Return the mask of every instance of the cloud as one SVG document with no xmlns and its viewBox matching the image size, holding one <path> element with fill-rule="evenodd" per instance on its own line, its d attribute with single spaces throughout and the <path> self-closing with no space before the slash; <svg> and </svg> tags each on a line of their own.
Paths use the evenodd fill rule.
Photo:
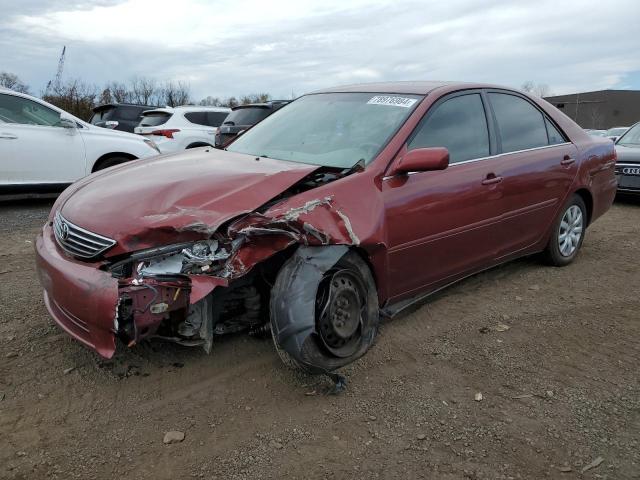
<svg viewBox="0 0 640 480">
<path fill-rule="evenodd" d="M 134 0 L 65 3 L 41 0 L 9 3 L 0 20 L 1 69 L 15 72 L 38 90 L 53 76 L 62 45 L 67 45 L 66 77 L 78 77 L 95 84 L 141 76 L 189 81 L 195 97 L 236 95 L 253 92 L 268 92 L 280 97 L 338 84 L 368 81 L 424 79 L 482 81 L 518 87 L 526 80 L 549 84 L 554 93 L 614 87 L 638 76 L 632 72 L 640 71 L 639 42 L 636 32 L 636 19 L 640 17 L 640 4 L 635 0 L 619 0 L 615 5 L 581 1 L 496 1 L 454 0 L 450 2 L 337 0 L 313 0 L 279 1 L 237 0 L 233 2 Z"/>
</svg>

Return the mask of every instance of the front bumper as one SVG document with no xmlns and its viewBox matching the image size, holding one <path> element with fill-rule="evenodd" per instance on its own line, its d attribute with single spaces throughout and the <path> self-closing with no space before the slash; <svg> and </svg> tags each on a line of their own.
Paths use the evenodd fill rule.
<svg viewBox="0 0 640 480">
<path fill-rule="evenodd" d="M 118 281 L 109 273 L 99 269 L 99 264 L 82 262 L 68 257 L 58 247 L 54 238 L 52 228 L 48 223 L 37 237 L 35 246 L 37 267 L 41 283 L 44 289 L 44 300 L 49 313 L 60 327 L 70 335 L 106 358 L 111 358 L 115 351 L 116 322 L 118 301 Z"/>
<path fill-rule="evenodd" d="M 640 164 L 628 163 L 617 163 L 615 169 L 616 177 L 618 181 L 618 192 L 625 193 L 640 194 Z"/>
</svg>

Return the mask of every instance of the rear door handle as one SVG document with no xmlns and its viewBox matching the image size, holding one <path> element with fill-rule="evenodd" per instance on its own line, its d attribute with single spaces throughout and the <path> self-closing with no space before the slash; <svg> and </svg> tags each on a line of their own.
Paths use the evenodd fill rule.
<svg viewBox="0 0 640 480">
<path fill-rule="evenodd" d="M 503 178 L 503 177 L 499 176 L 495 176 L 495 174 L 490 174 L 481 182 L 483 186 L 484 185 L 489 185 L 496 184 L 502 182 Z"/>
<path fill-rule="evenodd" d="M 565 155 L 562 161 L 560 162 L 562 166 L 567 166 L 572 164 L 575 163 L 575 158 L 570 157 L 569 155 Z"/>
<path fill-rule="evenodd" d="M 16 139 L 19 138 L 15 135 L 7 133 L 0 133 L 0 139 Z"/>
</svg>

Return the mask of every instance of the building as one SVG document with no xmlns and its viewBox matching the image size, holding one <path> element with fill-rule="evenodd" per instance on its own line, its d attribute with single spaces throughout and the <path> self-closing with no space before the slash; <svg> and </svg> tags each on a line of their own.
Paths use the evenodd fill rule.
<svg viewBox="0 0 640 480">
<path fill-rule="evenodd" d="M 640 121 L 640 90 L 603 90 L 597 91 L 547 97 L 545 99 L 559 109 L 585 129 L 606 129 L 617 126 L 629 126 Z"/>
</svg>

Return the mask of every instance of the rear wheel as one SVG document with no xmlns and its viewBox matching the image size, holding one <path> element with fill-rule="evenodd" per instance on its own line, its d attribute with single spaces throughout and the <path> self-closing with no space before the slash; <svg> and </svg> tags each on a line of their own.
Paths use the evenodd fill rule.
<svg viewBox="0 0 640 480">
<path fill-rule="evenodd" d="M 554 228 L 545 253 L 549 263 L 556 266 L 565 266 L 572 262 L 576 256 L 582 244 L 587 224 L 587 213 L 586 206 L 582 198 L 575 193 L 560 212 L 554 224 Z"/>
<path fill-rule="evenodd" d="M 379 317 L 377 293 L 373 277 L 367 264 L 354 252 L 349 252 L 340 259 L 333 268 L 326 272 L 317 286 L 315 313 L 315 333 L 306 339 L 303 351 L 304 362 L 299 361 L 282 348 L 277 341 L 274 327 L 272 329 L 275 348 L 283 363 L 289 367 L 309 372 L 318 368 L 325 371 L 332 371 L 352 362 L 364 354 L 373 344 L 378 329 Z M 279 275 L 289 275 L 285 265 Z M 289 302 L 296 302 L 295 298 L 284 298 Z"/>
</svg>

